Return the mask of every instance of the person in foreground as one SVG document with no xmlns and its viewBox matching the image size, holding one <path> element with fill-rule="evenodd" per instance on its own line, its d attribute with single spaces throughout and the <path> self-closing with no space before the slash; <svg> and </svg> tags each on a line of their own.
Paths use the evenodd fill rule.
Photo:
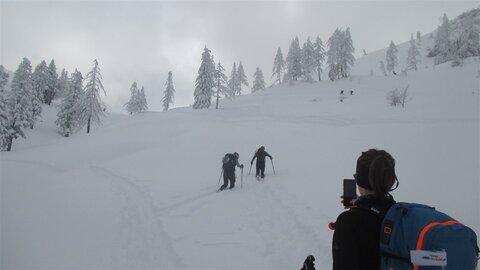
<svg viewBox="0 0 480 270">
<path fill-rule="evenodd" d="M 398 181 L 395 172 L 395 161 L 389 153 L 383 150 L 372 149 L 363 152 L 357 161 L 356 168 L 356 172 L 354 176 L 360 196 L 348 207 L 350 209 L 340 214 L 336 219 L 332 245 L 333 265 L 333 270 L 374 270 L 379 268 L 379 253 L 380 229 L 383 216 L 395 202 L 393 198 L 389 193 L 396 181 L 398 187 Z"/>
</svg>

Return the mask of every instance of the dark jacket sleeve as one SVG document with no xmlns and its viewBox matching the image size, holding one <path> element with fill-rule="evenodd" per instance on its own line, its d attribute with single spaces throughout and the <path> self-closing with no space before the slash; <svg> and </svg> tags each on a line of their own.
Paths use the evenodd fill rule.
<svg viewBox="0 0 480 270">
<path fill-rule="evenodd" d="M 269 152 L 265 152 L 265 156 L 268 156 L 271 160 L 272 158 L 273 157 L 269 154 L 267 153 Z"/>
<path fill-rule="evenodd" d="M 333 264 L 333 270 L 359 270 L 359 263 L 359 243 L 355 229 L 355 224 L 351 218 L 351 213 L 347 211 L 339 215 L 335 224 L 335 229 L 334 233 L 332 246 Z"/>
</svg>

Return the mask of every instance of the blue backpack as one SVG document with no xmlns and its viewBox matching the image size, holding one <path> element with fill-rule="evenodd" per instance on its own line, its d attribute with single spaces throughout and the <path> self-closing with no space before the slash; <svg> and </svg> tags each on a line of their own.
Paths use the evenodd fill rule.
<svg viewBox="0 0 480 270">
<path fill-rule="evenodd" d="M 477 236 L 473 230 L 432 207 L 424 205 L 411 203 L 396 203 L 386 213 L 382 222 L 380 240 L 380 270 L 432 270 L 436 269 L 457 270 L 475 270 L 477 265 L 479 251 L 477 243 Z"/>
</svg>

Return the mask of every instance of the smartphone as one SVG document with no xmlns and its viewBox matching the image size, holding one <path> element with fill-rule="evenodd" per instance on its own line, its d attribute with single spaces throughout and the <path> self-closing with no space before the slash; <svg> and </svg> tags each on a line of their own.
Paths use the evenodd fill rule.
<svg viewBox="0 0 480 270">
<path fill-rule="evenodd" d="M 357 198 L 356 187 L 356 181 L 353 179 L 344 179 L 343 182 L 343 205 L 346 206 L 350 206 L 352 205 L 350 202 L 355 199 Z"/>
</svg>

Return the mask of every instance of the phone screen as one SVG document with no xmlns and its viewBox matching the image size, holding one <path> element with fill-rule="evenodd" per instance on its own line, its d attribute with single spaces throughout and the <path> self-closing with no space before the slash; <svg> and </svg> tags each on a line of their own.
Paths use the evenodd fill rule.
<svg viewBox="0 0 480 270">
<path fill-rule="evenodd" d="M 353 179 L 344 179 L 343 184 L 343 202 L 344 206 L 349 206 L 351 205 L 350 201 L 357 198 L 356 187 L 356 181 Z"/>
</svg>

